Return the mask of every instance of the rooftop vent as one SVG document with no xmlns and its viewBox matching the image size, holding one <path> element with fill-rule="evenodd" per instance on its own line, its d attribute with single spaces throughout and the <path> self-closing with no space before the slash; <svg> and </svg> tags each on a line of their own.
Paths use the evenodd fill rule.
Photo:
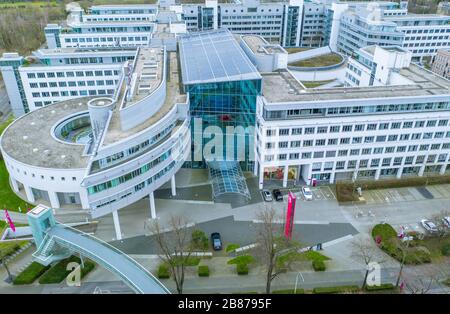
<svg viewBox="0 0 450 314">
<path fill-rule="evenodd" d="M 26 136 L 25 134 L 23 137 L 23 140 L 27 140 L 28 138 L 27 134 Z"/>
<path fill-rule="evenodd" d="M 66 155 L 61 155 L 61 158 L 64 159 L 66 158 Z"/>
<path fill-rule="evenodd" d="M 32 152 L 33 151 L 35 153 L 39 151 L 39 149 L 37 148 L 33 148 Z"/>
<path fill-rule="evenodd" d="M 50 154 L 50 150 L 47 149 L 42 152 L 46 155 L 49 155 Z"/>
</svg>

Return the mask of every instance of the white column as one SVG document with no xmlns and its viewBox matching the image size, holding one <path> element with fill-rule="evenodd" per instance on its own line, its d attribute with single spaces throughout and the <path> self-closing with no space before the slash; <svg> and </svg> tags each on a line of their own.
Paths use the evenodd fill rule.
<svg viewBox="0 0 450 314">
<path fill-rule="evenodd" d="M 24 184 L 24 188 L 27 198 L 27 200 L 31 203 L 35 203 L 35 199 L 34 195 L 30 186 Z"/>
<path fill-rule="evenodd" d="M 19 192 L 19 187 L 17 181 L 13 178 L 11 176 L 11 184 L 13 188 L 13 189 L 15 192 Z"/>
<path fill-rule="evenodd" d="M 171 190 L 172 196 L 176 196 L 176 187 L 175 174 L 174 174 L 171 179 Z"/>
<path fill-rule="evenodd" d="M 353 182 L 354 181 L 357 179 L 358 171 L 359 170 L 354 170 L 352 178 Z"/>
<path fill-rule="evenodd" d="M 288 165 L 284 166 L 283 179 L 283 187 L 287 187 L 288 173 L 288 166 L 286 166 Z"/>
<path fill-rule="evenodd" d="M 334 183 L 335 177 L 335 172 L 333 169 L 330 175 L 329 183 L 332 184 Z"/>
<path fill-rule="evenodd" d="M 79 192 L 81 203 L 81 205 L 83 209 L 88 209 L 90 208 L 89 204 L 88 193 L 87 195 L 87 190 L 81 190 L 80 194 Z"/>
<path fill-rule="evenodd" d="M 48 191 L 50 202 L 52 208 L 56 209 L 60 208 L 60 203 L 56 192 L 50 191 Z"/>
<path fill-rule="evenodd" d="M 264 168 L 262 164 L 260 164 L 259 167 L 260 167 L 259 172 L 259 189 L 263 189 L 264 175 Z"/>
<path fill-rule="evenodd" d="M 149 199 L 151 215 L 151 219 L 156 219 L 156 210 L 155 205 L 154 194 L 152 191 L 149 195 Z"/>
<path fill-rule="evenodd" d="M 396 178 L 397 176 L 397 179 L 400 179 L 402 177 L 403 167 L 399 167 L 398 170 Z"/>
<path fill-rule="evenodd" d="M 122 235 L 121 232 L 119 218 L 117 209 L 112 212 L 113 218 L 114 226 L 116 234 L 116 238 L 117 240 L 121 240 L 122 239 Z"/>
<path fill-rule="evenodd" d="M 424 175 L 425 168 L 425 164 L 421 166 L 418 173 L 418 176 L 421 177 Z"/>
<path fill-rule="evenodd" d="M 380 176 L 381 170 L 379 167 L 377 170 L 376 168 L 375 179 L 375 180 L 379 180 Z"/>
<path fill-rule="evenodd" d="M 258 161 L 256 160 L 255 159 L 253 172 L 254 176 L 257 176 L 258 174 Z"/>
<path fill-rule="evenodd" d="M 444 163 L 441 167 L 440 171 L 440 175 L 444 175 L 446 170 L 447 165 L 445 164 Z"/>
</svg>

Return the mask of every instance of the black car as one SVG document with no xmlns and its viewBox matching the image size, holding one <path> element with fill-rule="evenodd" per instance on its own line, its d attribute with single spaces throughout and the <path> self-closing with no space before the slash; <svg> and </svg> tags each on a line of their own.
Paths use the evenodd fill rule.
<svg viewBox="0 0 450 314">
<path fill-rule="evenodd" d="M 214 250 L 218 251 L 222 249 L 222 243 L 220 233 L 219 233 L 216 232 L 211 234 L 211 240 L 213 247 Z"/>
<path fill-rule="evenodd" d="M 278 189 L 274 189 L 273 192 L 274 197 L 276 201 L 283 201 L 283 197 L 282 192 Z"/>
</svg>

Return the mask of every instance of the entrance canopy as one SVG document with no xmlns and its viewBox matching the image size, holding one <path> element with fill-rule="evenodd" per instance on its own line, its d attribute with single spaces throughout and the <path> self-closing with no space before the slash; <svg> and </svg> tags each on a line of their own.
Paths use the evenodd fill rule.
<svg viewBox="0 0 450 314">
<path fill-rule="evenodd" d="M 249 190 L 247 186 L 245 178 L 239 164 L 239 162 L 235 161 L 206 161 L 209 169 L 209 176 L 212 183 L 213 191 L 213 199 L 225 194 L 236 193 L 246 197 L 247 199 L 251 199 Z"/>
</svg>

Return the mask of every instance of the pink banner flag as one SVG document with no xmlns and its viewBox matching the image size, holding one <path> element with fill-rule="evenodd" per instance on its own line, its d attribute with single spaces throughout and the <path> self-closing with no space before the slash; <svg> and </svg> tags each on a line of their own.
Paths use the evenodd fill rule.
<svg viewBox="0 0 450 314">
<path fill-rule="evenodd" d="M 292 239 L 292 234 L 294 222 L 295 209 L 296 201 L 296 197 L 294 193 L 289 192 L 288 197 L 288 205 L 286 217 L 285 228 L 285 232 L 284 232 L 286 239 Z"/>
<path fill-rule="evenodd" d="M 16 230 L 15 226 L 7 210 L 6 209 L 4 210 L 6 219 L 9 225 L 13 232 L 17 231 Z"/>
</svg>

